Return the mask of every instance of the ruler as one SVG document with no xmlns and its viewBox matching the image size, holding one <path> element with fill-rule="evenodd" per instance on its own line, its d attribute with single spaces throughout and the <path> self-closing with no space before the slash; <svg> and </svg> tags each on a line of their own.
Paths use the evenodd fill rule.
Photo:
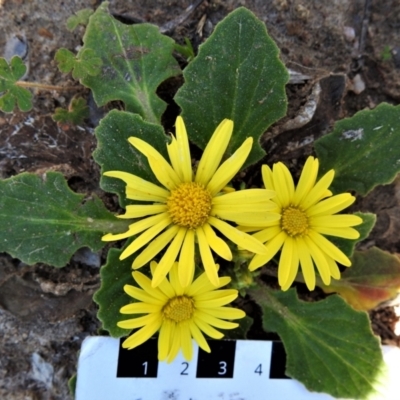
<svg viewBox="0 0 400 400">
<path fill-rule="evenodd" d="M 132 400 L 260 400 L 268 399 L 277 400 L 333 400 L 331 396 L 321 393 L 310 392 L 299 382 L 286 376 L 285 371 L 286 356 L 282 343 L 273 341 L 233 340 L 208 340 L 212 353 L 206 353 L 193 341 L 194 352 L 192 361 L 187 362 L 180 353 L 171 364 L 157 361 L 157 339 L 151 339 L 133 350 L 126 350 L 121 347 L 122 340 L 105 337 L 88 337 L 83 341 L 78 363 L 77 383 L 75 396 L 76 400 L 111 400 L 115 399 Z M 400 366 L 400 349 L 396 348 L 398 361 L 395 370 L 397 376 Z M 400 399 L 400 390 L 395 389 L 393 400 Z M 382 397 L 389 400 L 393 397 Z"/>
</svg>

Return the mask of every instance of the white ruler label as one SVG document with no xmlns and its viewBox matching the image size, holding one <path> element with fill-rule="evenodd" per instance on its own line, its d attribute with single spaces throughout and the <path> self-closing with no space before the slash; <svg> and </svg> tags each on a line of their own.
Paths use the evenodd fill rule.
<svg viewBox="0 0 400 400">
<path fill-rule="evenodd" d="M 286 356 L 281 342 L 241 340 L 210 340 L 211 353 L 206 353 L 193 342 L 194 349 L 192 361 L 187 362 L 180 353 L 172 363 L 159 362 L 157 358 L 157 339 L 152 339 L 132 350 L 121 349 L 120 340 L 104 337 L 89 337 L 83 342 L 78 365 L 76 400 L 110 400 L 121 397 L 125 400 L 226 400 L 294 399 L 299 400 L 307 399 L 326 400 L 334 398 L 324 394 L 310 393 L 302 384 L 285 376 L 284 372 Z"/>
</svg>

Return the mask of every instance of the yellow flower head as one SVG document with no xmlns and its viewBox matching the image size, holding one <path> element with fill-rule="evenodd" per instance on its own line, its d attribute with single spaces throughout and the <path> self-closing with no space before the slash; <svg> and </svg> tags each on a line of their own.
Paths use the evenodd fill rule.
<svg viewBox="0 0 400 400">
<path fill-rule="evenodd" d="M 126 183 L 126 195 L 128 199 L 143 201 L 151 203 L 143 205 L 127 205 L 125 214 L 121 218 L 142 219 L 131 224 L 127 232 L 120 234 L 107 234 L 101 239 L 105 241 L 124 239 L 141 233 L 121 254 L 120 259 L 125 259 L 147 244 L 147 247 L 134 259 L 132 267 L 137 270 L 151 260 L 164 248 L 170 244 L 161 259 L 153 276 L 152 285 L 156 288 L 165 277 L 180 253 L 178 272 L 181 285 L 185 287 L 192 281 L 194 272 L 194 261 L 195 241 L 198 242 L 201 259 L 208 277 L 214 286 L 219 286 L 217 270 L 211 250 L 226 260 L 232 260 L 232 253 L 226 242 L 215 233 L 214 228 L 230 240 L 243 248 L 258 254 L 265 254 L 265 247 L 259 240 L 239 230 L 223 220 L 231 221 L 240 224 L 261 220 L 266 223 L 278 220 L 280 215 L 269 213 L 275 206 L 269 199 L 274 196 L 274 191 L 263 189 L 252 189 L 222 194 L 221 191 L 240 169 L 245 161 L 252 147 L 253 138 L 247 138 L 239 149 L 233 155 L 220 165 L 233 131 L 233 121 L 226 119 L 220 123 L 210 140 L 202 156 L 195 174 L 193 173 L 188 138 L 183 120 L 180 116 L 176 121 L 176 135 L 167 147 L 170 163 L 165 160 L 162 155 L 145 141 L 134 137 L 129 138 L 129 142 L 138 150 L 145 155 L 154 174 L 161 186 L 156 185 L 129 173 L 118 171 L 108 171 L 104 175 L 121 179 Z"/>
<path fill-rule="evenodd" d="M 157 288 L 152 287 L 150 279 L 138 271 L 133 272 L 133 277 L 141 289 L 130 285 L 125 285 L 124 289 L 127 294 L 139 301 L 122 307 L 120 311 L 123 314 L 146 314 L 146 315 L 118 322 L 118 326 L 125 329 L 140 329 L 127 338 L 121 345 L 125 348 L 131 349 L 143 343 L 158 331 L 158 360 L 171 362 L 181 349 L 186 360 L 190 361 L 192 357 L 192 339 L 193 337 L 201 349 L 210 353 L 210 348 L 202 332 L 214 339 L 221 339 L 224 335 L 214 328 L 227 329 L 237 328 L 238 324 L 225 319 L 241 319 L 246 315 L 242 310 L 224 306 L 236 299 L 238 295 L 238 291 L 233 289 L 215 290 L 226 285 L 230 282 L 230 277 L 221 277 L 217 289 L 210 283 L 205 273 L 201 274 L 196 280 L 184 288 L 180 283 L 178 275 L 178 263 L 174 263 L 169 273 L 169 280 L 165 278 Z M 157 269 L 156 262 L 151 262 L 152 274 Z"/>
<path fill-rule="evenodd" d="M 336 279 L 340 279 L 340 272 L 336 262 L 348 267 L 352 264 L 345 254 L 323 235 L 352 239 L 359 238 L 359 232 L 352 227 L 362 223 L 362 219 L 358 216 L 346 214 L 333 215 L 349 206 L 355 201 L 355 197 L 348 193 L 344 193 L 333 196 L 328 189 L 334 177 L 334 170 L 330 170 L 317 182 L 319 163 L 317 158 L 309 157 L 306 162 L 296 188 L 291 175 L 285 164 L 281 162 L 274 164 L 272 170 L 266 165 L 262 165 L 262 174 L 265 187 L 276 191 L 276 196 L 273 200 L 281 217 L 279 221 L 269 222 L 265 224 L 260 223 L 255 225 L 247 224 L 240 229 L 249 232 L 258 230 L 253 236 L 266 244 L 267 254 L 255 255 L 249 265 L 249 270 L 255 270 L 270 261 L 278 251 L 282 248 L 278 270 L 278 280 L 282 290 L 287 290 L 294 281 L 300 263 L 305 282 L 309 290 L 314 290 L 316 281 L 314 263 L 324 284 L 329 285 L 332 277 Z"/>
</svg>

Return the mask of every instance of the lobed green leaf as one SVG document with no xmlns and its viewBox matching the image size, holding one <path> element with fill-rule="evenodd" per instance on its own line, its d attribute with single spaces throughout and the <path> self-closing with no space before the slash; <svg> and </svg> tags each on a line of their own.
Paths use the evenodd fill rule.
<svg viewBox="0 0 400 400">
<path fill-rule="evenodd" d="M 66 25 L 68 30 L 71 31 L 75 30 L 78 25 L 82 25 L 85 26 L 88 24 L 90 16 L 95 12 L 91 9 L 83 9 L 76 12 L 75 15 L 70 16 L 67 20 Z"/>
<path fill-rule="evenodd" d="M 55 109 L 55 113 L 52 117 L 54 121 L 58 122 L 60 124 L 68 124 L 77 125 L 83 122 L 84 119 L 89 117 L 89 108 L 86 104 L 85 99 L 81 98 L 73 98 L 70 103 L 68 109 L 58 108 Z"/>
<path fill-rule="evenodd" d="M 100 106 L 115 100 L 124 102 L 127 111 L 141 115 L 145 120 L 155 123 L 160 123 L 161 116 L 165 110 L 167 104 L 156 95 L 156 91 L 161 82 L 180 73 L 180 68 L 172 54 L 174 47 L 174 40 L 159 33 L 158 27 L 149 24 L 125 25 L 113 18 L 108 11 L 108 2 L 103 2 L 90 18 L 83 40 L 85 46 L 80 50 L 79 55 L 89 49 L 101 60 L 103 66 L 99 75 L 95 77 L 89 75 L 82 77 L 81 82 L 92 90 L 95 101 Z"/>
<path fill-rule="evenodd" d="M 149 165 L 146 157 L 138 151 L 128 142 L 128 138 L 132 136 L 137 137 L 149 143 L 168 160 L 167 147 L 168 139 L 161 126 L 145 122 L 139 115 L 117 110 L 112 110 L 101 121 L 95 132 L 97 139 L 97 147 L 93 154 L 93 158 L 101 167 L 101 174 L 107 171 L 125 171 L 154 183 L 159 184 L 154 175 Z M 122 206 L 126 205 L 125 192 L 125 184 L 119 179 L 102 176 L 100 182 L 101 188 L 108 192 L 117 193 Z"/>
<path fill-rule="evenodd" d="M 259 138 L 271 125 L 285 115 L 287 105 L 285 86 L 288 80 L 287 70 L 279 59 L 279 50 L 268 34 L 264 24 L 245 8 L 238 8 L 217 25 L 212 35 L 199 48 L 198 56 L 183 71 L 185 82 L 176 95 L 175 100 L 182 109 L 182 114 L 191 140 L 201 148 L 204 149 L 215 129 L 222 120 L 226 118 L 233 120 L 235 125 L 233 135 L 226 154 L 231 155 L 249 135 L 254 138 L 253 147 L 245 165 L 249 165 L 261 159 L 265 154 L 259 144 Z"/>
<path fill-rule="evenodd" d="M 82 247 L 89 247 L 95 251 L 99 250 L 106 244 L 100 240 L 102 235 L 108 232 L 120 232 L 127 228 L 128 223 L 118 219 L 104 207 L 103 203 L 96 197 L 92 196 L 86 199 L 84 195 L 75 193 L 70 190 L 62 174 L 54 172 L 50 172 L 41 176 L 29 173 L 23 173 L 0 182 L 0 252 L 4 251 L 28 264 L 42 262 L 58 267 L 64 266 L 69 260 L 76 250 Z"/>
<path fill-rule="evenodd" d="M 21 58 L 17 56 L 13 56 L 9 64 L 4 58 L 0 58 L 0 109 L 4 112 L 12 112 L 16 104 L 21 111 L 29 111 L 32 107 L 32 95 L 29 90 L 18 86 L 17 82 L 26 74 L 26 67 Z"/>
<path fill-rule="evenodd" d="M 119 328 L 116 322 L 132 318 L 132 315 L 122 315 L 119 311 L 122 306 L 135 302 L 134 299 L 126 294 L 123 289 L 126 284 L 135 285 L 135 282 L 132 276 L 132 259 L 118 260 L 123 249 L 110 249 L 107 257 L 107 261 L 105 265 L 101 267 L 100 276 L 101 274 L 101 287 L 94 295 L 93 299 L 99 306 L 99 310 L 97 316 L 102 323 L 102 327 L 109 332 L 111 336 L 116 338 L 128 335 L 130 330 Z"/>
<path fill-rule="evenodd" d="M 87 48 L 80 51 L 76 58 L 73 53 L 63 47 L 56 52 L 55 59 L 61 72 L 66 73 L 72 72 L 72 77 L 75 79 L 80 79 L 84 78 L 88 76 L 95 76 L 99 74 L 101 69 L 102 64 L 102 60 L 97 56 L 94 50 Z"/>
<path fill-rule="evenodd" d="M 382 103 L 372 110 L 364 110 L 356 113 L 353 117 L 341 120 L 335 124 L 333 132 L 315 141 L 315 149 L 321 165 L 320 175 L 331 169 L 335 169 L 335 178 L 330 189 L 336 193 L 354 190 L 361 195 L 365 195 L 377 185 L 391 183 L 400 170 L 400 107 Z"/>
<path fill-rule="evenodd" d="M 338 296 L 333 295 L 321 301 L 310 303 L 299 300 L 294 289 L 284 292 L 262 288 L 253 290 L 249 293 L 258 303 L 261 307 L 263 312 L 263 326 L 265 330 L 277 332 L 282 339 L 287 355 L 286 374 L 302 382 L 310 391 L 325 392 L 335 397 L 346 398 L 366 398 L 369 394 L 381 391 L 382 381 L 385 377 L 386 370 L 382 355 L 378 338 L 373 335 L 367 313 L 356 311 Z"/>
</svg>

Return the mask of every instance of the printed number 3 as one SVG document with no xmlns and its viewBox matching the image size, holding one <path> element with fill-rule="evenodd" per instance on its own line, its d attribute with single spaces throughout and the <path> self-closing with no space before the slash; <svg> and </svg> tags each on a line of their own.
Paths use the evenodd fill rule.
<svg viewBox="0 0 400 400">
<path fill-rule="evenodd" d="M 224 361 L 220 361 L 219 364 L 220 370 L 218 371 L 218 375 L 225 375 L 227 372 L 227 363 Z"/>
</svg>

